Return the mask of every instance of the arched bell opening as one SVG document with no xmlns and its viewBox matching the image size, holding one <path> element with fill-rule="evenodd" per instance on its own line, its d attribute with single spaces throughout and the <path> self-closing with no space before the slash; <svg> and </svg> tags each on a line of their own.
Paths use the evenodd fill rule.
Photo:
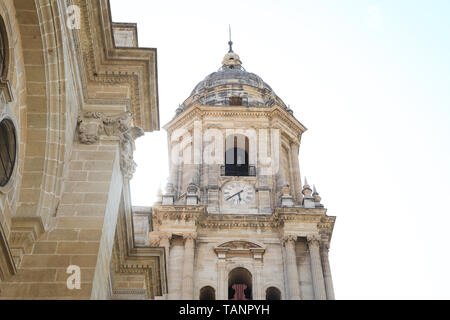
<svg viewBox="0 0 450 320">
<path fill-rule="evenodd" d="M 234 269 L 229 273 L 228 280 L 228 300 L 253 300 L 252 293 L 252 275 L 247 269 L 240 267 Z"/>
<path fill-rule="evenodd" d="M 226 141 L 225 164 L 225 176 L 249 176 L 249 140 L 247 136 L 241 135 L 234 135 L 227 137 Z"/>
</svg>

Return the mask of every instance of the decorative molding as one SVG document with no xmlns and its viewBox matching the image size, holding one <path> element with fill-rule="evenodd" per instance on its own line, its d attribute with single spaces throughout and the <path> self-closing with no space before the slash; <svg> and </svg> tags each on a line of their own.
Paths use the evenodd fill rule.
<svg viewBox="0 0 450 320">
<path fill-rule="evenodd" d="M 230 258 L 234 256 L 238 256 L 247 255 L 258 261 L 262 260 L 266 249 L 263 246 L 250 241 L 244 240 L 234 240 L 232 241 L 228 241 L 214 248 L 214 252 L 215 251 L 219 260 L 224 260 Z"/>
<path fill-rule="evenodd" d="M 84 99 L 87 104 L 98 105 L 103 105 L 122 103 L 126 105 L 127 111 L 133 112 L 133 123 L 147 131 L 159 130 L 159 109 L 157 75 L 157 50 L 153 48 L 115 47 L 113 29 L 114 25 L 111 20 L 111 13 L 109 1 L 105 0 L 92 1 L 88 0 L 74 0 L 74 4 L 80 6 L 81 20 L 81 30 L 72 30 L 78 52 L 77 56 L 81 71 L 81 77 Z M 111 92 L 111 88 L 128 86 L 128 93 L 121 98 L 111 98 L 107 94 L 103 96 L 91 95 L 88 89 L 91 85 L 94 89 L 99 86 L 109 88 L 105 91 Z"/>
<path fill-rule="evenodd" d="M 9 238 L 9 243 L 16 265 L 19 267 L 24 254 L 28 254 L 31 253 L 32 246 L 38 239 L 40 235 L 44 233 L 44 227 L 42 223 L 42 219 L 39 217 L 12 217 L 11 232 Z"/>
<path fill-rule="evenodd" d="M 120 209 L 116 229 L 114 241 L 112 264 L 114 269 L 110 271 L 122 274 L 140 274 L 145 277 L 146 293 L 147 299 L 153 299 L 157 296 L 162 296 L 167 293 L 167 286 L 165 266 L 165 249 L 162 247 L 152 247 L 148 246 L 136 247 L 133 238 L 133 233 L 131 213 L 131 203 L 129 209 L 124 202 L 124 208 Z M 127 183 L 124 189 L 124 193 L 129 193 L 129 186 Z M 127 201 L 125 196 L 122 201 Z M 159 246 L 159 238 L 154 238 L 157 239 Z M 115 288 L 111 289 L 114 293 Z"/>
<path fill-rule="evenodd" d="M 132 116 L 130 112 L 117 115 L 106 115 L 100 112 L 86 112 L 78 118 L 78 135 L 80 143 L 85 144 L 93 144 L 98 142 L 102 136 L 115 136 L 119 138 L 120 144 L 120 167 L 125 178 L 130 180 L 135 172 L 136 164 L 133 159 L 133 153 L 135 149 L 135 139 L 144 135 L 144 131 L 140 128 L 132 125 Z"/>
<path fill-rule="evenodd" d="M 197 238 L 197 233 L 195 232 L 186 232 L 182 234 L 183 239 L 186 241 L 195 241 Z"/>
<path fill-rule="evenodd" d="M 316 235 L 309 235 L 305 238 L 307 238 L 308 246 L 310 247 L 319 248 L 320 244 L 320 237 Z"/>
<path fill-rule="evenodd" d="M 298 137 L 307 130 L 297 119 L 287 113 L 286 110 L 277 105 L 269 108 L 265 107 L 233 107 L 232 109 L 221 106 L 205 106 L 195 105 L 186 110 L 182 115 L 176 117 L 163 127 L 169 134 L 174 130 L 181 127 L 186 127 L 187 125 L 195 120 L 204 119 L 209 117 L 238 119 L 253 119 L 257 118 L 268 119 L 271 124 L 271 128 L 280 124 L 273 120 L 280 120 L 283 125 L 293 131 L 292 136 Z"/>
<path fill-rule="evenodd" d="M 297 235 L 293 234 L 285 234 L 282 238 L 282 240 L 281 238 L 283 244 L 284 244 L 288 243 L 286 242 L 295 243 L 298 237 Z"/>
</svg>

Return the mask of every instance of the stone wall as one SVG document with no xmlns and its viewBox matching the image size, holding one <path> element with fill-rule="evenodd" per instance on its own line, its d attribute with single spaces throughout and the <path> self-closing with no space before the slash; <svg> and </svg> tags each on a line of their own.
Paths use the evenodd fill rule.
<svg viewBox="0 0 450 320">
<path fill-rule="evenodd" d="M 135 24 L 118 24 L 119 29 L 131 31 L 134 38 L 122 48 L 117 48 L 112 40 L 114 36 L 108 0 L 75 0 L 70 2 L 61 0 L 5 0 L 0 2 L 0 15 L 5 23 L 8 42 L 9 72 L 6 81 L 0 78 L 0 120 L 7 116 L 16 126 L 17 158 L 14 173 L 8 184 L 0 189 L 0 299 L 105 299 L 114 297 L 114 286 L 145 289 L 145 296 L 151 298 L 165 290 L 165 276 L 159 264 L 164 263 L 162 251 L 155 249 L 136 250 L 132 232 L 132 219 L 129 214 L 124 219 L 124 245 L 120 246 L 120 259 L 117 282 L 110 282 L 112 256 L 119 216 L 127 208 L 131 208 L 128 185 L 135 168 L 133 158 L 134 140 L 143 134 L 141 127 L 148 132 L 159 128 L 155 49 L 137 49 L 137 33 Z M 81 288 L 72 290 L 67 285 L 69 266 L 78 266 L 81 272 Z M 129 258 L 144 266 L 140 280 L 122 275 L 121 268 L 135 271 L 127 262 Z M 67 22 L 70 16 L 78 20 L 78 26 L 72 27 Z"/>
</svg>

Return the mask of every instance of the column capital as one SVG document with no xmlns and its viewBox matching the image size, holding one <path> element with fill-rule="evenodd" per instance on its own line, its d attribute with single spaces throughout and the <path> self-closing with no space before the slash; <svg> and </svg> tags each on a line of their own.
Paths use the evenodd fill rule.
<svg viewBox="0 0 450 320">
<path fill-rule="evenodd" d="M 281 240 L 282 240 L 282 243 L 286 245 L 286 243 L 295 243 L 295 240 L 296 242 L 298 236 L 293 234 L 287 234 L 283 236 Z"/>
<path fill-rule="evenodd" d="M 159 240 L 161 241 L 166 240 L 170 242 L 172 239 L 172 233 L 168 232 L 161 232 L 158 236 Z"/>
<path fill-rule="evenodd" d="M 186 241 L 187 240 L 196 240 L 197 236 L 197 232 L 185 232 L 187 233 L 183 233 L 183 236 L 182 234 L 184 240 Z"/>
<path fill-rule="evenodd" d="M 298 142 L 292 141 L 290 143 L 290 147 L 298 152 L 300 145 Z"/>
<path fill-rule="evenodd" d="M 320 238 L 316 235 L 308 235 L 307 238 L 307 240 L 309 247 L 319 247 L 320 245 Z"/>
</svg>

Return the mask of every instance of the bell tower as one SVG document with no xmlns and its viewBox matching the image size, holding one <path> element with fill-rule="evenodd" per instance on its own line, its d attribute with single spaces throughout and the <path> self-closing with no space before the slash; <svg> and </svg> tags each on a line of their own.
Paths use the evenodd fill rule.
<svg viewBox="0 0 450 320">
<path fill-rule="evenodd" d="M 292 111 L 259 76 L 244 69 L 241 59 L 233 50 L 231 39 L 229 52 L 224 56 L 220 69 L 210 74 L 196 86 L 189 97 L 177 108 L 174 118 L 164 127 L 168 133 L 170 175 L 165 191 L 160 194 L 160 200 L 152 208 L 153 230 L 149 234 L 149 243 L 165 247 L 168 273 L 168 299 L 200 299 L 206 297 L 221 299 L 334 299 L 334 294 L 328 257 L 328 250 L 335 218 L 328 216 L 315 187 L 311 188 L 306 180 L 302 186 L 299 165 L 299 152 L 302 135 L 307 129 L 294 116 Z"/>
</svg>

